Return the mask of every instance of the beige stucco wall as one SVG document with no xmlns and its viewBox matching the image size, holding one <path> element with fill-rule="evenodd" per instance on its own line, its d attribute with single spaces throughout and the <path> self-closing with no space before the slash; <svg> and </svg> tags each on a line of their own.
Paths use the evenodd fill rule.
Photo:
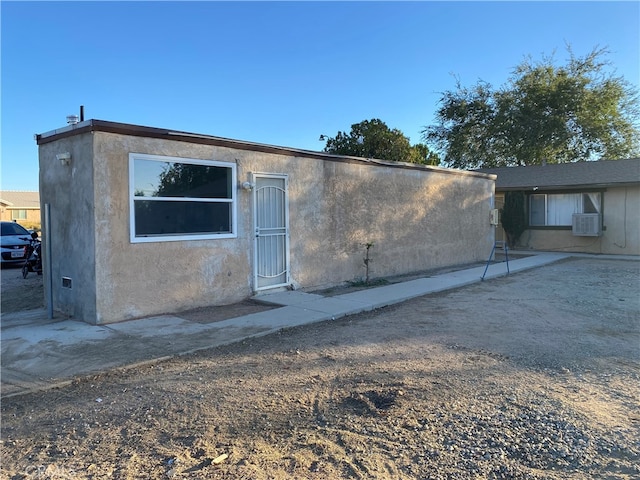
<svg viewBox="0 0 640 480">
<path fill-rule="evenodd" d="M 53 309 L 71 317 L 83 319 L 93 323 L 97 315 L 96 302 L 95 215 L 95 207 L 93 161 L 93 135 L 84 134 L 39 146 L 39 169 L 40 197 L 42 205 L 49 204 L 51 223 L 50 231 L 44 233 L 44 242 L 50 242 L 51 250 L 51 269 L 45 268 L 44 274 L 45 298 L 52 292 Z M 55 155 L 66 152 L 72 153 L 72 159 L 69 165 L 62 165 Z M 62 287 L 62 277 L 72 278 L 71 288 Z M 44 264 L 49 265 L 46 256 L 47 248 L 43 248 Z"/>
<path fill-rule="evenodd" d="M 494 234 L 488 223 L 493 184 L 491 180 L 468 175 L 431 171 L 390 168 L 381 166 L 263 155 L 250 155 L 239 163 L 243 172 L 266 170 L 289 175 L 291 269 L 294 282 L 306 288 L 332 285 L 365 277 L 364 257 L 366 243 L 374 243 L 371 251 L 370 276 L 374 278 L 458 263 L 470 262 L 486 257 L 491 249 Z"/>
<path fill-rule="evenodd" d="M 608 189 L 604 194 L 604 211 L 603 224 L 606 228 L 602 238 L 602 253 L 613 254 L 625 254 L 640 255 L 640 187 L 626 187 Z"/>
<path fill-rule="evenodd" d="M 544 251 L 560 251 L 603 254 L 617 254 L 640 255 L 640 191 L 640 187 L 622 187 L 620 188 L 608 188 L 603 194 L 603 231 L 601 237 L 592 237 L 574 236 L 570 229 L 530 229 L 524 232 L 518 243 L 520 248 Z"/>
<path fill-rule="evenodd" d="M 251 197 L 242 191 L 238 191 L 238 237 L 229 239 L 141 243 L 130 244 L 129 195 L 129 153 L 140 153 L 187 158 L 235 162 L 234 152 L 196 144 L 96 132 L 94 150 L 96 198 L 101 200 L 96 206 L 96 262 L 98 323 L 107 323 L 124 319 L 183 310 L 202 306 L 228 304 L 251 296 L 251 254 L 250 217 L 242 212 L 249 211 Z"/>
<path fill-rule="evenodd" d="M 312 289 L 364 278 L 365 243 L 372 243 L 370 273 L 373 278 L 486 259 L 492 247 L 494 230 L 488 222 L 494 185 L 493 178 L 465 172 L 452 173 L 441 169 L 408 169 L 301 157 L 94 131 L 40 146 L 42 202 L 51 201 L 56 211 L 70 219 L 67 210 L 77 215 L 78 227 L 71 227 L 71 220 L 54 219 L 52 233 L 66 243 L 76 234 L 82 239 L 66 251 L 54 239 L 52 258 L 69 255 L 80 246 L 91 260 L 70 259 L 66 268 L 53 267 L 55 307 L 91 323 L 105 323 L 205 306 L 235 302 L 253 295 L 253 239 L 252 194 L 241 189 L 237 192 L 237 238 L 208 240 L 141 243 L 131 244 L 129 230 L 129 152 L 237 163 L 238 184 L 251 179 L 252 172 L 287 174 L 289 183 L 291 281 L 297 288 Z M 49 160 L 62 150 L 73 152 L 72 170 L 82 158 L 72 187 L 69 170 Z M 65 271 L 74 278 L 73 289 L 60 292 L 59 281 Z M 85 282 L 83 288 L 76 288 L 77 278 Z M 64 188 L 70 188 L 77 194 L 65 195 Z"/>
</svg>

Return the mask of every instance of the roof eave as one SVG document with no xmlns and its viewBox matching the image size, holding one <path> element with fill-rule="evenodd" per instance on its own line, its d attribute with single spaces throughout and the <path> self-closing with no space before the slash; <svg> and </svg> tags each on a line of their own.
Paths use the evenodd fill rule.
<svg viewBox="0 0 640 480">
<path fill-rule="evenodd" d="M 95 131 L 180 141 L 268 153 L 351 163 L 361 163 L 396 168 L 436 171 L 442 173 L 483 178 L 494 180 L 498 177 L 494 174 L 453 169 L 443 167 L 402 162 L 396 162 L 367 158 L 330 154 L 330 153 L 264 144 L 180 131 L 92 119 L 34 136 L 38 146 L 69 137 Z"/>
<path fill-rule="evenodd" d="M 496 191 L 535 191 L 568 190 L 602 189 L 612 188 L 636 187 L 640 186 L 640 182 L 625 182 L 623 183 L 595 183 L 571 185 L 546 185 L 542 186 L 534 185 L 507 186 L 507 187 L 496 185 Z"/>
</svg>

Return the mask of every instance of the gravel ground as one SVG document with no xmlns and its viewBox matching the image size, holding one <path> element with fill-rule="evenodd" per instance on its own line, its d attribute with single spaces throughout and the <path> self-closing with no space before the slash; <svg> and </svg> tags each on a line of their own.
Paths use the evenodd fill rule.
<svg viewBox="0 0 640 480">
<path fill-rule="evenodd" d="M 589 258 L 571 260 L 336 321 L 302 327 L 144 367 L 116 371 L 84 379 L 60 389 L 8 399 L 2 402 L 2 478 L 164 479 L 168 478 L 281 479 L 629 479 L 640 478 L 640 414 L 638 409 L 640 369 L 640 262 Z"/>
<path fill-rule="evenodd" d="M 43 276 L 35 273 L 28 273 L 27 278 L 22 278 L 21 265 L 12 265 L 8 266 L 3 266 L 0 272 L 1 287 L 0 304 L 0 311 L 3 313 L 10 313 L 28 310 L 32 310 L 44 308 L 44 299 Z"/>
</svg>

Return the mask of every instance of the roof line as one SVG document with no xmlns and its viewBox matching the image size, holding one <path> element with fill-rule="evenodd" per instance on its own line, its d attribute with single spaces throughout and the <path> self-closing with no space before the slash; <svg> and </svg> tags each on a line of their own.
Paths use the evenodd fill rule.
<svg viewBox="0 0 640 480">
<path fill-rule="evenodd" d="M 442 173 L 493 179 L 497 178 L 494 174 L 453 169 L 437 166 L 379 160 L 352 156 L 338 155 L 322 152 L 238 140 L 201 134 L 113 122 L 101 120 L 92 119 L 34 136 L 38 146 L 42 145 L 68 137 L 93 132 L 103 132 L 179 141 L 225 147 L 244 150 L 308 158 L 321 159 L 329 161 L 366 164 L 397 168 L 434 171 Z"/>
<path fill-rule="evenodd" d="M 554 185 L 532 186 L 529 185 L 525 186 L 512 186 L 504 187 L 496 186 L 496 191 L 518 191 L 542 193 L 552 191 L 558 191 L 579 190 L 583 191 L 594 190 L 605 190 L 614 187 L 618 188 L 627 187 L 636 187 L 638 183 L 618 183 L 613 182 L 609 183 L 587 184 Z"/>
</svg>

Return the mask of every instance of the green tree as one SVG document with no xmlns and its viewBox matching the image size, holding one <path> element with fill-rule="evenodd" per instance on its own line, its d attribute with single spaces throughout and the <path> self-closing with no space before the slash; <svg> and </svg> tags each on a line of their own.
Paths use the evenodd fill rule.
<svg viewBox="0 0 640 480">
<path fill-rule="evenodd" d="M 411 146 L 410 156 L 407 161 L 411 163 L 436 166 L 440 164 L 440 157 L 434 152 L 429 149 L 428 146 L 422 143 Z"/>
<path fill-rule="evenodd" d="M 505 203 L 500 212 L 502 226 L 507 236 L 507 243 L 510 248 L 514 248 L 521 235 L 527 228 L 527 222 L 525 210 L 525 194 L 521 191 L 507 191 L 505 194 Z"/>
<path fill-rule="evenodd" d="M 604 58 L 609 52 L 604 49 L 595 49 L 583 58 L 576 57 L 569 48 L 569 59 L 566 65 L 556 66 L 552 57 L 545 57 L 539 62 L 533 62 L 529 57 L 516 67 L 506 85 L 498 89 L 483 81 L 470 88 L 462 87 L 458 79 L 455 91 L 447 91 L 442 94 L 435 124 L 422 130 L 424 140 L 444 154 L 444 164 L 458 168 L 517 166 L 590 160 L 628 158 L 640 154 L 639 106 L 637 91 L 624 79 L 604 71 L 609 64 Z"/>
<path fill-rule="evenodd" d="M 168 197 L 179 196 L 226 198 L 231 187 L 230 180 L 227 167 L 210 166 L 181 163 L 169 163 L 159 177 L 159 182 L 157 191 L 153 196 L 163 196 Z"/>
<path fill-rule="evenodd" d="M 352 125 L 349 133 L 339 131 L 335 137 L 320 136 L 320 140 L 326 140 L 324 151 L 328 153 L 386 160 L 417 163 L 435 165 L 439 164 L 439 159 L 436 154 L 430 151 L 426 145 L 422 144 L 411 146 L 408 138 L 399 129 L 391 129 L 379 119 L 371 119 Z"/>
</svg>

